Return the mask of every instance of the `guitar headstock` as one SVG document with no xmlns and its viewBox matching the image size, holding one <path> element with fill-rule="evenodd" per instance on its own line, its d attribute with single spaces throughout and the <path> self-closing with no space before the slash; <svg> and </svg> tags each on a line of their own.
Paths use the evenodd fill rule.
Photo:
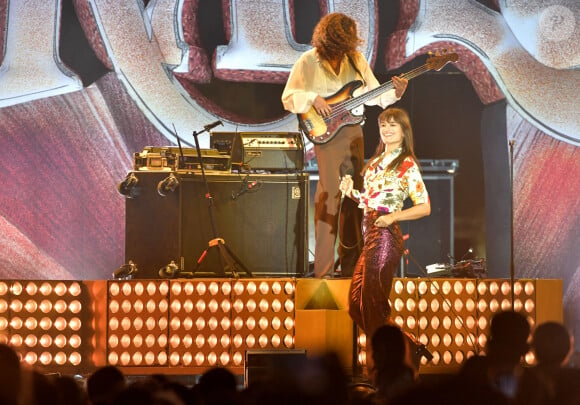
<svg viewBox="0 0 580 405">
<path fill-rule="evenodd" d="M 439 70 L 443 67 L 450 62 L 456 62 L 458 59 L 458 53 L 447 53 L 447 50 L 444 50 L 440 53 L 436 53 L 435 55 L 431 55 L 427 60 L 425 65 L 428 69 L 433 70 Z"/>
</svg>

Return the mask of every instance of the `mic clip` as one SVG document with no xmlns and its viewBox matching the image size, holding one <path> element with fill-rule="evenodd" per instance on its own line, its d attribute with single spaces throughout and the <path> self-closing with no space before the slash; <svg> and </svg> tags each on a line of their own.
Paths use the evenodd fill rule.
<svg viewBox="0 0 580 405">
<path fill-rule="evenodd" d="M 249 182 L 247 178 L 245 178 L 241 185 L 239 190 L 236 192 L 232 192 L 232 200 L 236 200 L 239 197 L 247 192 L 256 190 L 260 184 L 258 180 L 250 181 Z"/>
</svg>

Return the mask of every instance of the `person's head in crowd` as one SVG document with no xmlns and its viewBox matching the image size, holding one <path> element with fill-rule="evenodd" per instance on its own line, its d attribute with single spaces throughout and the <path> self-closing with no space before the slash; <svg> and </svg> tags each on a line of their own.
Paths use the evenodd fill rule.
<svg viewBox="0 0 580 405">
<path fill-rule="evenodd" d="M 235 375 L 228 369 L 221 367 L 215 367 L 203 373 L 198 382 L 196 391 L 203 404 L 218 404 L 233 403 L 237 395 L 237 384 Z"/>
<path fill-rule="evenodd" d="M 374 384 L 377 388 L 376 398 L 384 402 L 388 402 L 394 397 L 405 391 L 414 385 L 416 381 L 415 370 L 411 364 L 409 349 L 409 340 L 398 326 L 392 324 L 388 324 L 380 327 L 375 331 L 371 339 L 373 366 L 374 364 L 373 376 Z"/>
<path fill-rule="evenodd" d="M 114 366 L 105 366 L 96 370 L 87 380 L 87 394 L 92 405 L 106 405 L 111 404 L 114 397 L 126 387 L 125 377 L 121 370 Z"/>
<path fill-rule="evenodd" d="M 20 360 L 16 352 L 9 346 L 5 344 L 0 344 L 0 403 L 5 404 L 17 404 L 20 393 L 21 383 L 21 369 Z"/>
<path fill-rule="evenodd" d="M 153 388 L 140 383 L 134 383 L 125 387 L 112 398 L 111 405 L 156 405 Z"/>
<path fill-rule="evenodd" d="M 84 389 L 73 377 L 60 375 L 52 377 L 53 384 L 56 390 L 59 401 L 61 404 L 72 405 L 84 405 L 88 404 L 88 398 Z"/>
<path fill-rule="evenodd" d="M 561 366 L 565 364 L 571 354 L 572 346 L 571 336 L 566 328 L 563 324 L 556 322 L 550 321 L 537 325 L 532 336 L 532 347 L 538 364 L 544 364 Z"/>
<path fill-rule="evenodd" d="M 387 369 L 404 365 L 407 358 L 407 353 L 408 347 L 404 336 L 400 328 L 394 325 L 383 325 L 376 330 L 371 338 L 372 356 L 375 369 Z"/>
<path fill-rule="evenodd" d="M 52 378 L 47 375 L 43 374 L 37 369 L 27 367 L 23 367 L 21 371 L 22 385 L 21 384 L 22 390 L 19 401 L 19 404 L 32 405 L 60 405 L 59 398 L 56 387 L 53 382 Z"/>
<path fill-rule="evenodd" d="M 492 317 L 491 321 L 489 339 L 487 343 L 487 354 L 502 361 L 517 362 L 529 351 L 529 346 L 528 341 L 530 333 L 530 326 L 528 321 L 524 315 L 514 311 L 504 311 L 496 314 Z"/>
</svg>

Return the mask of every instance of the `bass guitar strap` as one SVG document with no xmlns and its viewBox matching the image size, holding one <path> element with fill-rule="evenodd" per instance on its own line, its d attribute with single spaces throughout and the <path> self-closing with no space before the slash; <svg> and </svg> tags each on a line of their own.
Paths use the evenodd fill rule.
<svg viewBox="0 0 580 405">
<path fill-rule="evenodd" d="M 366 86 L 366 83 L 363 76 L 361 72 L 356 65 L 352 59 L 350 55 L 347 54 L 347 57 L 352 67 L 353 67 L 360 77 L 362 82 L 363 82 L 363 86 Z"/>
</svg>

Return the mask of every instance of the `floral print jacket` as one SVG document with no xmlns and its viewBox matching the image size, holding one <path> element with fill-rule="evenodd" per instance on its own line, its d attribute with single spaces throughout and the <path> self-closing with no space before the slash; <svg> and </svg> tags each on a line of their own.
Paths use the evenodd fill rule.
<svg viewBox="0 0 580 405">
<path fill-rule="evenodd" d="M 364 174 L 364 186 L 359 198 L 359 207 L 367 210 L 375 210 L 381 213 L 389 213 L 402 210 L 405 199 L 410 198 L 414 205 L 429 202 L 429 196 L 421 175 L 418 164 L 411 157 L 407 157 L 395 170 L 385 170 L 391 162 L 401 153 L 402 149 L 398 148 L 387 154 L 384 153 L 373 161 Z"/>
</svg>

